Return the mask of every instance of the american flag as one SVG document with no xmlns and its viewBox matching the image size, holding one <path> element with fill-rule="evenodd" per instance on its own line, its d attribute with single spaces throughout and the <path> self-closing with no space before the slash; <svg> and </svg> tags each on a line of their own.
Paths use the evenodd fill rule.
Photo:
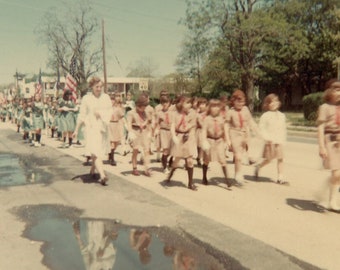
<svg viewBox="0 0 340 270">
<path fill-rule="evenodd" d="M 77 86 L 77 82 L 75 78 L 76 78 L 77 74 L 77 60 L 75 54 L 74 54 L 71 59 L 70 68 L 70 72 L 67 74 L 65 83 L 65 87 L 64 91 L 67 90 L 71 90 L 72 94 L 72 99 L 75 103 L 76 102 L 77 96 L 77 92 L 76 90 Z"/>
<path fill-rule="evenodd" d="M 35 85 L 35 95 L 41 95 L 42 93 L 42 89 L 41 76 L 41 72 L 40 70 L 39 75 L 37 79 L 37 81 Z"/>
</svg>

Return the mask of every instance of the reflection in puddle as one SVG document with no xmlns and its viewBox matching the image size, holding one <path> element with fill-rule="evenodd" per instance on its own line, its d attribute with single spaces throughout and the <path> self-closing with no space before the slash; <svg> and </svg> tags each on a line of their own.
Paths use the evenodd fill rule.
<svg viewBox="0 0 340 270">
<path fill-rule="evenodd" d="M 38 182 L 46 182 L 46 179 L 48 179 L 48 174 L 37 168 L 35 168 L 34 164 L 30 164 L 32 157 L 26 157 L 28 158 L 20 157 L 16 156 L 18 155 L 10 154 L 0 154 L 0 186 L 3 187 L 22 185 L 26 184 L 30 184 Z"/>
<path fill-rule="evenodd" d="M 79 218 L 80 214 L 79 210 L 62 206 L 41 205 L 18 208 L 15 212 L 28 223 L 23 236 L 35 241 L 40 241 L 44 243 L 41 249 L 44 255 L 43 263 L 52 269 L 84 269 L 88 270 L 107 269 L 132 269 L 195 270 L 245 269 L 239 262 L 225 254 L 214 249 L 210 246 L 185 236 L 182 236 L 166 227 L 141 227 L 125 225 L 113 220 L 100 220 L 84 218 Z"/>
</svg>

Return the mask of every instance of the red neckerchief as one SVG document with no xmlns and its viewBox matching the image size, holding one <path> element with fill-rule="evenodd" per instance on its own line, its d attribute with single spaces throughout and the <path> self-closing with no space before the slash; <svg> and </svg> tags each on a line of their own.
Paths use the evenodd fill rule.
<svg viewBox="0 0 340 270">
<path fill-rule="evenodd" d="M 184 130 L 186 127 L 185 119 L 186 113 L 182 113 L 182 117 L 179 124 L 178 124 L 177 128 L 178 130 L 180 126 L 183 126 Z"/>
<path fill-rule="evenodd" d="M 137 112 L 139 116 L 140 122 L 140 126 L 139 124 L 141 131 L 144 127 L 144 125 L 143 125 L 146 119 L 146 115 L 145 111 L 143 112 Z"/>
</svg>

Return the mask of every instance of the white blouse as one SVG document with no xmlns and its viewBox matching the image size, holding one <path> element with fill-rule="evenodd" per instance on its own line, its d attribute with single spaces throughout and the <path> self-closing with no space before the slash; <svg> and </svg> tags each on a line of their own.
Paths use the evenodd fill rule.
<svg viewBox="0 0 340 270">
<path fill-rule="evenodd" d="M 259 123 L 259 127 L 261 134 L 265 141 L 270 141 L 276 144 L 281 144 L 285 142 L 286 140 L 287 135 L 286 122 L 286 118 L 284 114 L 282 112 L 278 111 L 268 111 L 264 113 L 263 113 L 260 119 Z"/>
</svg>

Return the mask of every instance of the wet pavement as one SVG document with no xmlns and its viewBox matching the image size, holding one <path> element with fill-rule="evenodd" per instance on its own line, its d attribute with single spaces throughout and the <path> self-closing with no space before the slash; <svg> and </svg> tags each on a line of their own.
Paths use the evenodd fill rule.
<svg viewBox="0 0 340 270">
<path fill-rule="evenodd" d="M 165 227 L 145 227 L 125 225 L 118 220 L 105 220 L 85 218 L 80 218 L 81 210 L 59 205 L 42 205 L 36 206 L 32 205 L 18 208 L 12 211 L 26 223 L 26 227 L 23 236 L 33 241 L 43 242 L 41 250 L 43 254 L 43 263 L 51 269 L 59 270 L 70 269 L 127 269 L 131 270 L 146 269 L 194 269 L 201 270 L 212 269 L 216 270 L 229 269 L 241 270 L 247 269 L 234 259 L 227 255 L 183 232 L 176 232 L 172 229 Z"/>
<path fill-rule="evenodd" d="M 14 154 L 8 153 L 0 153 L 0 188 L 5 187 L 21 185 L 29 184 L 42 183 L 49 183 L 51 178 L 51 174 L 40 168 L 35 164 L 31 162 L 34 159 L 32 157 L 24 156 L 19 156 Z"/>
</svg>

